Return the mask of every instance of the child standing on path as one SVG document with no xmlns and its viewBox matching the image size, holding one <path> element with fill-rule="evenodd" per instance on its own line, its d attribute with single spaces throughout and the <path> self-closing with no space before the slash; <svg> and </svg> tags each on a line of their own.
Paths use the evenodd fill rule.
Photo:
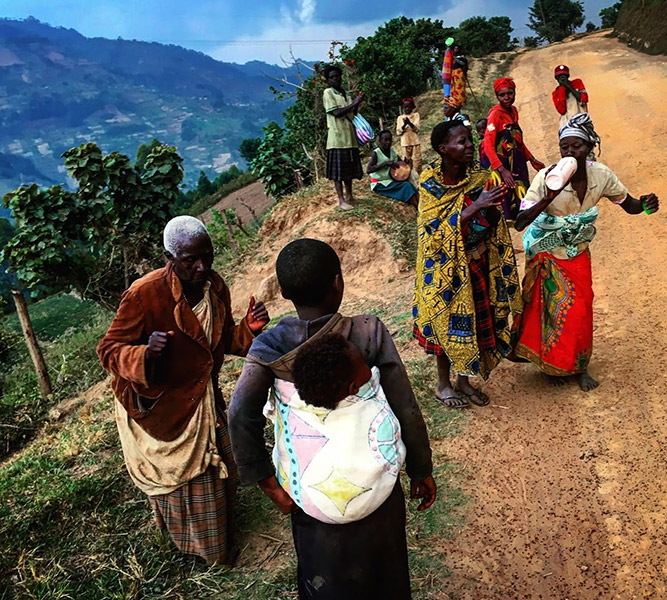
<svg viewBox="0 0 667 600">
<path fill-rule="evenodd" d="M 361 598 L 391 600 L 408 600 L 411 596 L 405 532 L 405 504 L 402 488 L 397 480 L 387 499 L 371 513 L 356 521 L 340 524 L 325 522 L 305 513 L 280 484 L 264 440 L 265 417 L 262 412 L 270 390 L 281 381 L 294 381 L 293 366 L 298 350 L 330 333 L 337 333 L 360 349 L 366 366 L 377 368 L 387 402 L 400 425 L 401 438 L 406 450 L 406 469 L 411 481 L 411 498 L 423 498 L 420 510 L 430 507 L 435 499 L 436 487 L 432 475 L 431 452 L 425 425 L 404 366 L 387 329 L 377 317 L 368 315 L 346 318 L 337 313 L 342 300 L 344 284 L 339 260 L 334 250 L 322 241 L 300 238 L 290 243 L 280 252 L 276 264 L 276 273 L 283 297 L 294 303 L 298 316 L 283 319 L 272 329 L 255 339 L 232 399 L 229 412 L 231 438 L 242 481 L 259 485 L 284 514 L 291 514 L 293 535 L 298 561 L 297 579 L 300 599 L 337 600 L 344 598 Z M 338 501 L 343 512 L 363 490 L 332 466 L 329 477 L 314 485 L 325 495 Z M 328 440 L 314 433 L 306 422 L 299 422 L 293 418 L 290 435 L 325 444 Z M 308 466 L 296 457 L 294 478 L 290 472 L 290 484 L 302 478 Z"/>
<path fill-rule="evenodd" d="M 419 137 L 420 116 L 416 109 L 413 98 L 405 98 L 402 102 L 403 113 L 397 117 L 396 133 L 400 140 L 401 145 L 405 158 L 412 161 L 411 166 L 419 173 L 421 172 L 422 160 L 421 147 Z"/>
</svg>

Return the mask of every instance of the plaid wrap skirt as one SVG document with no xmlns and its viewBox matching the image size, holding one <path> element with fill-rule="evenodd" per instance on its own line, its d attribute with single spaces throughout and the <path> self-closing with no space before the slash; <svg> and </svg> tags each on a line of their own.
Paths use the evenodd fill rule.
<svg viewBox="0 0 667 600">
<path fill-rule="evenodd" d="M 238 473 L 231 450 L 231 445 L 226 423 L 216 429 L 219 453 L 228 469 L 229 477 L 225 479 L 219 479 L 219 467 L 209 466 L 207 470 L 183 486 L 168 494 L 149 496 L 149 502 L 153 510 L 156 524 L 159 528 L 166 530 L 175 546 L 183 553 L 200 556 L 208 565 L 228 563 L 230 557 L 230 551 L 233 541 L 233 514 L 238 482 Z"/>
<path fill-rule="evenodd" d="M 363 174 L 360 156 L 359 148 L 346 148 L 342 149 L 336 148 L 327 150 L 326 178 L 335 181 L 350 181 L 353 179 L 361 179 Z"/>
</svg>

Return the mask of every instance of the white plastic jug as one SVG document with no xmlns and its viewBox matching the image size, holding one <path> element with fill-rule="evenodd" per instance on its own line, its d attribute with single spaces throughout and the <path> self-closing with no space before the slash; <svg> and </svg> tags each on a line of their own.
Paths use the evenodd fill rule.
<svg viewBox="0 0 667 600">
<path fill-rule="evenodd" d="M 545 185 L 551 190 L 555 191 L 560 190 L 565 187 L 577 170 L 577 161 L 572 157 L 563 157 L 545 177 Z"/>
</svg>

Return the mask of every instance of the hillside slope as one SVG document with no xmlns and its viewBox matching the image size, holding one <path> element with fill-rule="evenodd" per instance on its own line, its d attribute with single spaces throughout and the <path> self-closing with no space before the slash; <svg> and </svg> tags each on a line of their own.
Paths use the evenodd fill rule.
<svg viewBox="0 0 667 600">
<path fill-rule="evenodd" d="M 246 67 L 217 61 L 204 54 L 176 46 L 118 39 L 87 38 L 72 29 L 56 28 L 32 19 L 21 21 L 0 19 L 0 194 L 15 188 L 20 182 L 59 183 L 65 179 L 60 154 L 71 147 L 92 140 L 107 152 L 118 150 L 134 158 L 138 146 L 154 137 L 165 143 L 178 146 L 185 159 L 186 182 L 195 183 L 201 168 L 211 175 L 240 160 L 237 148 L 243 138 L 261 136 L 261 128 L 272 120 L 280 120 L 286 102 L 276 102 L 268 89 L 269 81 L 263 73 L 282 76 L 283 68 L 255 62 Z"/>
</svg>

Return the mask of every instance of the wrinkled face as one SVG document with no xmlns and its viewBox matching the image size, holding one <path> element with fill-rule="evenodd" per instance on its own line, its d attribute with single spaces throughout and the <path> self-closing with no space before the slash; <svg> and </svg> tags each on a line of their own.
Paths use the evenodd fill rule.
<svg viewBox="0 0 667 600">
<path fill-rule="evenodd" d="M 579 165 L 585 162 L 588 155 L 592 149 L 592 146 L 579 137 L 570 136 L 562 138 L 559 142 L 561 157 L 572 157 L 576 159 Z"/>
<path fill-rule="evenodd" d="M 184 287 L 203 287 L 210 275 L 213 261 L 213 247 L 209 235 L 201 235 L 196 237 L 179 240 L 177 247 L 177 256 L 167 253 L 168 259 L 172 262 L 174 271 Z"/>
<path fill-rule="evenodd" d="M 378 142 L 380 147 L 383 151 L 388 151 L 391 147 L 392 141 L 392 137 L 391 133 L 383 133 L 380 137 Z"/>
<path fill-rule="evenodd" d="M 406 101 L 402 103 L 402 108 L 405 115 L 409 114 L 413 111 L 415 107 L 413 103 L 409 101 Z"/>
<path fill-rule="evenodd" d="M 509 87 L 500 88 L 496 95 L 500 105 L 504 108 L 508 108 L 512 106 L 515 100 L 515 90 Z"/>
<path fill-rule="evenodd" d="M 330 86 L 338 90 L 340 90 L 342 83 L 342 73 L 337 70 L 331 70 L 327 78 L 327 81 Z"/>
<path fill-rule="evenodd" d="M 455 127 L 449 131 L 449 136 L 438 147 L 439 154 L 444 158 L 447 158 L 455 162 L 466 164 L 471 163 L 474 159 L 474 146 L 471 131 L 462 124 Z"/>
</svg>

